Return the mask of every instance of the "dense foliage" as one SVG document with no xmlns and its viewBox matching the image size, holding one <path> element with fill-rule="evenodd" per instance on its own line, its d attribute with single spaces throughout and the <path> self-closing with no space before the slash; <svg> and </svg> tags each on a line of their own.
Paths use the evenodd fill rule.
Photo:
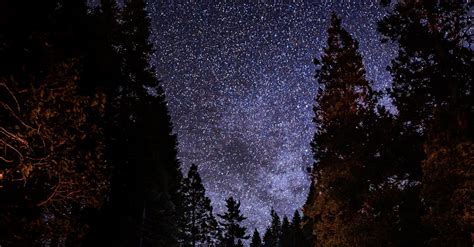
<svg viewBox="0 0 474 247">
<path fill-rule="evenodd" d="M 316 131 L 312 144 L 315 161 L 312 172 L 313 179 L 309 196 L 304 208 L 306 218 L 303 229 L 312 229 L 306 236 L 312 240 L 313 246 L 380 246 L 380 242 L 387 246 L 471 246 L 474 229 L 472 210 L 474 151 L 472 121 L 474 114 L 472 91 L 473 52 L 472 47 L 472 18 L 468 14 L 473 5 L 467 2 L 426 1 L 402 1 L 394 3 L 386 17 L 378 23 L 383 42 L 391 41 L 398 45 L 399 51 L 389 67 L 394 82 L 389 92 L 397 113 L 391 115 L 384 108 L 375 106 L 378 94 L 372 92 L 365 78 L 363 65 L 357 50 L 357 44 L 341 26 L 338 18 L 333 16 L 328 33 L 328 43 L 320 61 L 316 60 L 316 79 L 320 85 L 314 110 Z"/>
</svg>

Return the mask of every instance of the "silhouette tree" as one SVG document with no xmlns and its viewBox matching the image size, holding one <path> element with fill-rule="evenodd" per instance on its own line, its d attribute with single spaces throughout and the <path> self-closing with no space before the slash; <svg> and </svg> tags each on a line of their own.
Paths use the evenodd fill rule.
<svg viewBox="0 0 474 247">
<path fill-rule="evenodd" d="M 240 224 L 247 218 L 241 214 L 240 209 L 240 202 L 236 201 L 233 197 L 229 197 L 226 201 L 226 205 L 227 211 L 223 214 L 217 214 L 221 219 L 220 224 L 223 228 L 223 238 L 222 243 L 227 247 L 239 246 L 237 242 L 243 240 L 250 238 L 246 234 L 246 228 Z"/>
<path fill-rule="evenodd" d="M 276 246 L 275 245 L 275 239 L 270 228 L 267 228 L 264 234 L 263 239 L 263 246 L 268 247 Z"/>
<path fill-rule="evenodd" d="M 293 232 L 288 219 L 285 215 L 282 221 L 281 230 L 280 242 L 279 246 L 285 247 L 292 246 L 292 236 Z"/>
<path fill-rule="evenodd" d="M 93 244 L 109 245 L 111 240 L 114 246 L 177 246 L 178 232 L 178 221 L 182 216 L 181 175 L 180 164 L 176 156 L 177 141 L 173 133 L 164 93 L 157 80 L 149 63 L 153 49 L 149 41 L 150 29 L 149 19 L 144 1 L 136 0 L 125 1 L 123 9 L 117 13 L 116 4 L 112 1 L 103 0 L 98 14 L 105 31 L 98 41 L 105 49 L 96 55 L 101 64 L 111 58 L 112 62 L 104 67 L 90 63 L 90 78 L 94 78 L 96 73 L 118 71 L 119 73 L 107 75 L 99 86 L 104 88 L 111 99 L 107 109 L 106 125 L 108 146 L 107 157 L 113 167 L 112 189 L 110 198 L 90 239 Z"/>
<path fill-rule="evenodd" d="M 84 68 L 80 82 L 81 88 L 84 92 L 94 91 L 95 87 L 105 91 L 109 97 L 114 99 L 118 98 L 118 88 L 123 87 L 126 81 L 123 78 L 121 70 L 122 63 L 122 59 L 119 53 L 122 39 L 120 29 L 120 24 L 121 12 L 115 0 L 101 0 L 99 5 L 91 12 L 91 17 L 94 28 L 90 28 L 89 34 L 90 40 L 88 43 L 87 54 L 84 58 Z M 107 110 L 110 111 L 119 105 L 120 99 L 109 103 L 108 104 Z M 105 131 L 111 132 L 116 130 L 108 127 Z"/>
<path fill-rule="evenodd" d="M 269 227 L 266 231 L 264 235 L 264 246 L 279 246 L 280 242 L 280 238 L 282 234 L 282 228 L 280 219 L 274 208 L 271 208 L 270 214 L 271 218 L 271 223 Z"/>
<path fill-rule="evenodd" d="M 192 164 L 188 173 L 188 177 L 183 180 L 184 185 L 183 188 L 184 205 L 185 209 L 184 220 L 182 227 L 183 235 L 183 239 L 180 241 L 183 246 L 199 246 L 216 244 L 217 238 L 217 222 L 212 213 L 212 208 L 210 199 L 205 194 L 205 189 L 203 185 L 196 165 Z"/>
<path fill-rule="evenodd" d="M 307 240 L 302 227 L 302 222 L 301 217 L 298 211 L 299 210 L 295 210 L 290 227 L 291 229 L 289 240 L 288 242 L 289 246 L 298 247 L 296 246 L 301 247 L 310 246 L 309 241 L 307 241 Z"/>
<path fill-rule="evenodd" d="M 251 239 L 250 247 L 261 247 L 263 246 L 261 238 L 259 233 L 257 229 L 254 229 L 254 232 Z"/>
</svg>

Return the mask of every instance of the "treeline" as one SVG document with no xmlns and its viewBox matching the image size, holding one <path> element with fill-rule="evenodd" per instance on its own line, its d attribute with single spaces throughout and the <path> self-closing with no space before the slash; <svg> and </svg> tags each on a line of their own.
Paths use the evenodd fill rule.
<svg viewBox="0 0 474 247">
<path fill-rule="evenodd" d="M 178 228 L 180 233 L 178 240 L 180 246 L 198 246 L 221 247 L 243 247 L 245 242 L 249 242 L 251 247 L 300 247 L 311 246 L 304 231 L 309 231 L 302 228 L 302 219 L 297 209 L 291 221 L 285 215 L 282 220 L 273 208 L 270 211 L 271 222 L 262 237 L 257 229 L 255 229 L 252 236 L 248 235 L 244 222 L 247 218 L 240 212 L 240 202 L 231 197 L 226 200 L 226 211 L 222 214 L 217 214 L 218 220 L 214 217 L 210 199 L 206 195 L 205 189 L 202 183 L 197 166 L 193 164 L 190 168 L 187 177 L 183 179 L 181 194 L 183 197 L 184 214 L 179 223 Z"/>
<path fill-rule="evenodd" d="M 179 246 L 238 247 L 244 246 L 243 241 L 249 237 L 246 234 L 246 228 L 242 224 L 246 217 L 240 212 L 240 202 L 231 197 L 226 200 L 226 211 L 222 214 L 218 214 L 219 220 L 217 220 L 213 214 L 213 209 L 211 205 L 211 201 L 206 195 L 205 190 L 200 177 L 197 166 L 193 164 L 190 168 L 187 177 L 183 179 L 182 186 L 180 192 L 182 196 L 183 200 L 181 204 L 183 206 L 182 215 L 179 219 L 178 228 L 179 234 L 177 239 Z"/>
<path fill-rule="evenodd" d="M 263 238 L 257 229 L 255 229 L 251 238 L 250 247 L 303 247 L 310 246 L 310 242 L 308 241 L 306 236 L 305 231 L 302 227 L 302 220 L 298 210 L 295 211 L 291 221 L 285 215 L 281 221 L 280 218 L 273 208 L 272 208 L 270 212 L 271 220 L 271 224 L 265 231 Z"/>
<path fill-rule="evenodd" d="M 393 115 L 383 106 L 378 105 L 380 93 L 374 91 L 366 77 L 357 41 L 341 26 L 341 20 L 333 14 L 328 32 L 327 44 L 321 57 L 315 60 L 317 80 L 319 87 L 314 108 L 316 130 L 312 144 L 315 162 L 312 171 L 312 186 L 303 210 L 306 219 L 303 225 L 310 229 L 308 237 L 314 246 L 472 246 L 474 227 L 473 203 L 474 199 L 473 89 L 473 59 L 472 12 L 472 4 L 468 1 L 397 1 L 386 16 L 377 25 L 384 42 L 391 42 L 398 46 L 398 55 L 392 60 L 389 70 L 393 78 L 392 88 L 388 92 L 397 111 Z"/>
</svg>

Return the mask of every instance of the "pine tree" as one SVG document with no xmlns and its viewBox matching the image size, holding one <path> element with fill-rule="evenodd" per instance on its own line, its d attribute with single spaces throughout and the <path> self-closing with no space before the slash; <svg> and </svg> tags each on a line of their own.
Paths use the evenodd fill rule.
<svg viewBox="0 0 474 247">
<path fill-rule="evenodd" d="M 373 107 L 371 89 L 366 79 L 361 55 L 357 52 L 358 44 L 342 27 L 340 19 L 333 14 L 328 32 L 328 45 L 325 49 L 321 61 L 315 60 L 317 66 L 316 75 L 319 85 L 315 108 L 314 106 L 316 131 L 312 144 L 315 162 L 312 173 L 314 181 L 312 191 L 313 197 L 308 199 L 304 209 L 305 215 L 309 218 L 317 240 L 313 246 L 350 246 L 361 244 L 363 236 L 357 230 L 357 225 L 353 221 L 360 217 L 359 211 L 362 207 L 367 188 L 367 182 L 365 178 L 365 164 L 367 153 L 367 127 Z"/>
<path fill-rule="evenodd" d="M 271 208 L 270 214 L 271 218 L 271 223 L 269 227 L 266 231 L 264 235 L 264 246 L 274 247 L 275 246 L 279 246 L 280 244 L 280 240 L 282 233 L 282 228 L 280 219 L 274 208 Z"/>
<path fill-rule="evenodd" d="M 271 247 L 275 246 L 275 242 L 274 237 L 273 235 L 270 227 L 268 227 L 265 232 L 263 238 L 263 246 L 266 247 Z"/>
<path fill-rule="evenodd" d="M 473 53 L 469 46 L 472 42 L 472 37 L 465 32 L 473 25 L 468 13 L 473 4 L 467 2 L 423 1 L 397 3 L 391 13 L 379 23 L 379 31 L 383 34 L 385 39 L 398 43 L 399 47 L 398 55 L 392 62 L 390 70 L 394 78 L 392 96 L 399 112 L 398 119 L 405 128 L 404 132 L 414 136 L 419 158 L 411 164 L 422 171 L 421 197 L 426 207 L 426 214 L 423 218 L 423 223 L 427 230 L 428 235 L 426 240 L 420 240 L 431 246 L 472 246 L 470 235 L 473 231 L 472 224 L 472 207 L 469 203 L 472 199 L 474 186 L 471 182 L 473 175 L 468 166 L 472 159 L 474 151 L 472 143 L 473 131 L 472 125 L 473 113 L 472 81 Z M 406 243 L 410 240 L 408 235 Z"/>
<path fill-rule="evenodd" d="M 104 210 L 102 218 L 90 239 L 93 244 L 123 246 L 176 246 L 178 237 L 178 222 L 184 211 L 182 206 L 183 200 L 181 193 L 182 175 L 180 169 L 180 163 L 177 157 L 177 145 L 176 136 L 172 134 L 172 127 L 164 93 L 155 76 L 149 61 L 153 48 L 149 40 L 150 30 L 150 22 L 144 1 L 138 0 L 125 1 L 123 9 L 117 13 L 114 1 L 103 0 L 98 17 L 106 31 L 98 44 L 106 47 L 96 56 L 102 59 L 101 63 L 109 59 L 115 60 L 106 67 L 98 67 L 94 63 L 90 64 L 90 78 L 94 78 L 97 72 L 118 71 L 114 74 L 107 75 L 98 87 L 104 87 L 110 99 L 105 123 L 107 131 L 108 159 L 113 167 L 112 189 L 110 199 Z"/>
<path fill-rule="evenodd" d="M 231 247 L 236 246 L 236 242 L 240 240 L 244 240 L 250 238 L 246 234 L 246 228 L 240 224 L 247 218 L 241 214 L 240 209 L 240 202 L 236 201 L 233 197 L 229 197 L 226 201 L 226 205 L 227 211 L 223 214 L 218 215 L 221 219 L 220 224 L 223 228 L 223 239 L 222 243 L 227 247 Z"/>
<path fill-rule="evenodd" d="M 303 247 L 310 246 L 309 241 L 307 241 L 306 237 L 302 228 L 302 220 L 298 210 L 295 210 L 290 227 L 292 231 L 290 235 L 289 246 L 298 247 Z"/>
<path fill-rule="evenodd" d="M 288 219 L 286 215 L 285 215 L 282 221 L 280 242 L 279 246 L 284 247 L 288 247 L 292 246 L 292 236 L 293 232 Z"/>
<path fill-rule="evenodd" d="M 250 247 L 261 247 L 263 246 L 261 238 L 259 233 L 257 229 L 254 229 L 254 232 L 251 239 Z"/>
<path fill-rule="evenodd" d="M 211 200 L 205 195 L 205 189 L 203 185 L 196 165 L 192 164 L 188 173 L 188 175 L 183 182 L 185 215 L 184 213 L 185 221 L 183 225 L 183 239 L 180 241 L 183 246 L 196 246 L 211 245 L 216 243 L 217 230 L 217 224 L 212 212 Z"/>
<path fill-rule="evenodd" d="M 123 89 L 124 93 L 120 109 L 125 109 L 126 117 L 133 120 L 127 132 L 126 145 L 133 147 L 127 157 L 128 165 L 134 167 L 136 174 L 136 180 L 131 183 L 129 188 L 136 196 L 135 206 L 130 211 L 135 219 L 136 229 L 132 229 L 132 233 L 142 228 L 140 240 L 146 246 L 172 246 L 177 244 L 178 230 L 177 221 L 181 218 L 184 211 L 181 205 L 183 200 L 180 190 L 182 177 L 180 169 L 180 163 L 177 159 L 177 143 L 176 138 L 172 133 L 172 127 L 164 93 L 153 72 L 154 68 L 149 63 L 153 48 L 149 40 L 150 31 L 150 20 L 146 11 L 146 3 L 141 0 L 126 1 L 122 14 L 121 34 L 122 40 L 119 52 L 123 60 L 121 71 L 127 83 Z M 146 212 L 154 211 L 155 217 L 150 218 Z M 159 205 L 170 205 L 164 209 L 160 210 Z M 138 192 L 136 188 L 142 188 L 143 194 Z"/>
</svg>

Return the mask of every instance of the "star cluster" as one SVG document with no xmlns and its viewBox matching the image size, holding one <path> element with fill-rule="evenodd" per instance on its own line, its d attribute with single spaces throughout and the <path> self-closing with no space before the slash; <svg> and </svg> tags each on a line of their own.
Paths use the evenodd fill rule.
<svg viewBox="0 0 474 247">
<path fill-rule="evenodd" d="M 376 89 L 381 90 L 390 85 L 390 77 L 385 68 L 395 52 L 394 46 L 380 43 L 375 22 L 384 16 L 384 10 L 374 1 L 367 2 L 346 0 L 334 1 L 323 0 L 307 3 L 300 1 L 257 1 L 248 2 L 228 1 L 166 1 L 150 0 L 148 7 L 152 17 L 153 41 L 156 51 L 153 60 L 159 78 L 163 83 L 179 144 L 179 156 L 186 172 L 191 163 L 197 164 L 208 194 L 217 212 L 221 212 L 225 207 L 225 198 L 233 196 L 241 201 L 241 209 L 248 218 L 246 224 L 252 229 L 256 227 L 261 230 L 269 224 L 269 211 L 273 206 L 280 215 L 291 215 L 304 204 L 309 189 L 309 178 L 306 168 L 311 166 L 313 161 L 310 145 L 314 132 L 312 107 L 314 103 L 317 83 L 313 78 L 314 70 L 312 60 L 321 53 L 326 43 L 326 32 L 330 15 L 333 11 L 342 18 L 344 27 L 359 41 L 368 76 Z"/>
</svg>

